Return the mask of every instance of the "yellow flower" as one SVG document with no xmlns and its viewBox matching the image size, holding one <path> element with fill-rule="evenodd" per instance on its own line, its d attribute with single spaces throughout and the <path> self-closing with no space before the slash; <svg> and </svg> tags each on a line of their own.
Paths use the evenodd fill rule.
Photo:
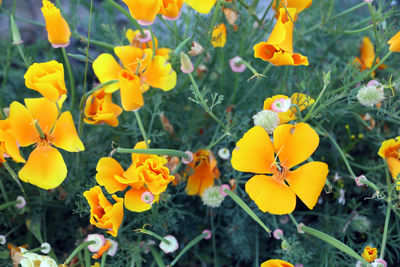
<svg viewBox="0 0 400 267">
<path fill-rule="evenodd" d="M 272 259 L 262 263 L 260 267 L 294 267 L 293 265 L 285 261 L 277 259 Z"/>
<path fill-rule="evenodd" d="M 179 18 L 184 0 L 163 0 L 161 9 L 159 13 L 162 14 L 165 19 L 171 20 L 175 20 Z"/>
<path fill-rule="evenodd" d="M 381 146 L 379 150 L 378 155 L 385 159 L 388 165 L 390 173 L 391 173 L 392 177 L 395 181 L 399 182 L 398 176 L 400 175 L 400 136 L 398 136 L 398 137 L 384 141 Z M 400 182 L 399 184 L 398 182 L 396 190 L 400 190 Z"/>
<path fill-rule="evenodd" d="M 19 162 L 25 162 L 25 160 L 20 154 L 18 145 L 17 141 L 14 136 L 10 133 L 11 127 L 8 120 L 0 120 L 0 164 L 6 161 L 5 158 L 7 157 L 11 157 L 14 161 Z"/>
<path fill-rule="evenodd" d="M 46 29 L 48 33 L 48 39 L 54 48 L 64 47 L 69 46 L 71 33 L 68 24 L 62 16 L 59 9 L 54 6 L 50 1 L 46 0 L 42 0 L 43 6 L 41 10 L 45 19 L 46 25 Z"/>
<path fill-rule="evenodd" d="M 76 131 L 74 123 L 70 111 L 64 112 L 60 115 L 55 102 L 50 101 L 45 98 L 36 98 L 34 99 L 25 99 L 25 103 L 26 107 L 15 101 L 10 106 L 10 112 L 8 120 L 11 127 L 10 133 L 14 135 L 20 146 L 25 147 L 35 144 L 35 148 L 31 153 L 24 167 L 20 170 L 18 174 L 21 180 L 35 185 L 44 189 L 52 189 L 60 185 L 66 177 L 67 173 L 67 168 L 61 154 L 54 146 L 58 147 L 70 152 L 79 152 L 85 149 Z M 64 98 L 57 102 L 61 109 Z"/>
<path fill-rule="evenodd" d="M 215 47 L 224 47 L 226 42 L 226 38 L 227 30 L 225 24 L 220 24 L 216 26 L 215 26 L 212 33 L 212 37 L 211 42 L 214 48 Z"/>
<path fill-rule="evenodd" d="M 197 195 L 201 196 L 206 189 L 214 185 L 214 179 L 219 178 L 220 174 L 219 170 L 217 166 L 217 161 L 214 156 L 210 150 L 198 150 L 193 156 L 193 160 L 188 166 L 189 169 L 188 172 L 192 172 L 189 176 L 187 182 L 186 191 L 188 195 Z"/>
<path fill-rule="evenodd" d="M 152 58 L 152 49 L 143 49 L 131 46 L 122 46 L 120 47 L 115 47 L 114 52 L 119 58 L 125 68 L 122 68 L 117 62 L 112 55 L 104 53 L 97 57 L 92 66 L 95 73 L 101 83 L 104 83 L 111 80 L 119 80 L 119 83 L 109 85 L 105 87 L 105 92 L 112 93 L 120 88 L 121 102 L 123 109 L 129 111 L 138 109 L 144 105 L 142 93 L 148 90 L 150 86 L 166 91 L 170 90 L 175 87 L 177 76 L 175 71 L 173 71 L 172 67 L 163 56 L 155 56 Z"/>
<path fill-rule="evenodd" d="M 328 172 L 328 166 L 326 163 L 314 161 L 305 164 L 291 171 L 291 169 L 309 158 L 319 145 L 319 136 L 307 123 L 299 123 L 295 125 L 284 124 L 277 127 L 273 133 L 273 144 L 265 129 L 257 125 L 251 129 L 237 142 L 236 147 L 232 153 L 231 163 L 233 168 L 239 171 L 246 172 L 251 172 L 259 174 L 252 177 L 245 185 L 245 190 L 261 211 L 273 214 L 287 214 L 292 212 L 296 205 L 296 194 L 309 209 L 313 209 L 324 186 Z M 263 174 L 273 174 L 269 176 Z"/>
<path fill-rule="evenodd" d="M 216 2 L 218 0 L 200 0 L 202 1 L 196 0 L 185 0 L 185 3 L 200 13 L 207 14 L 209 13 Z"/>
<path fill-rule="evenodd" d="M 312 2 L 312 0 L 288 0 L 278 1 L 274 0 L 272 6 L 275 11 L 276 9 L 276 18 L 278 18 L 280 14 L 279 10 L 282 8 L 295 8 L 297 11 L 297 13 L 295 17 L 292 17 L 293 20 L 296 21 L 297 15 L 305 9 L 311 6 Z M 276 8 L 276 2 L 278 2 L 278 8 Z M 282 4 L 283 2 L 283 6 Z"/>
<path fill-rule="evenodd" d="M 279 66 L 284 65 L 308 65 L 308 61 L 307 57 L 297 53 L 293 53 L 293 27 L 294 25 L 292 21 L 289 17 L 287 12 L 289 12 L 291 18 L 295 18 L 297 10 L 294 8 L 287 8 L 287 11 L 284 7 L 280 9 L 279 17 L 273 29 L 267 42 L 260 42 L 254 46 L 254 55 L 256 58 L 260 58 L 265 61 L 269 61 L 271 64 Z"/>
<path fill-rule="evenodd" d="M 368 262 L 370 263 L 377 259 L 377 250 L 376 248 L 372 248 L 368 246 L 366 246 L 361 256 Z"/>
<path fill-rule="evenodd" d="M 387 43 L 390 45 L 389 50 L 393 52 L 400 52 L 400 31 L 396 33 Z"/>
<path fill-rule="evenodd" d="M 314 99 L 313 99 L 308 96 L 304 94 L 298 93 L 294 93 L 290 98 L 284 95 L 276 95 L 272 97 L 268 98 L 264 101 L 264 110 L 270 110 L 278 113 L 279 120 L 279 124 L 283 124 L 296 119 L 297 108 L 289 106 L 293 105 L 297 105 L 301 111 L 312 105 L 314 103 Z"/>
<path fill-rule="evenodd" d="M 122 0 L 128 7 L 131 14 L 133 18 L 137 20 L 139 24 L 144 25 L 151 25 L 154 21 L 158 13 L 162 7 L 162 0 Z"/>
<path fill-rule="evenodd" d="M 371 41 L 368 37 L 363 37 L 363 42 L 360 48 L 360 58 L 357 57 L 354 61 L 354 63 L 358 64 L 361 70 L 369 69 L 372 67 L 374 59 L 375 59 L 375 54 L 374 47 Z M 387 67 L 386 65 L 382 64 L 377 68 L 379 69 L 383 69 Z M 378 56 L 376 59 L 376 65 L 379 61 L 379 57 Z M 374 75 L 375 71 L 373 74 Z"/>
<path fill-rule="evenodd" d="M 106 123 L 114 127 L 118 126 L 119 123 L 117 117 L 121 114 L 122 110 L 120 107 L 112 102 L 112 93 L 106 93 L 104 88 L 103 88 L 91 94 L 87 99 L 84 111 L 85 116 L 84 121 L 89 124 L 95 124 Z"/>
<path fill-rule="evenodd" d="M 100 187 L 96 186 L 87 191 L 86 190 L 83 194 L 87 200 L 90 206 L 90 213 L 91 211 L 90 219 L 90 223 L 101 229 L 108 229 L 107 234 L 108 233 L 115 237 L 117 236 L 119 227 L 121 225 L 124 213 L 123 210 L 123 199 L 118 197 L 115 195 L 111 196 L 116 202 L 115 204 L 111 204 L 104 195 Z"/>
<path fill-rule="evenodd" d="M 64 71 L 63 64 L 53 60 L 52 61 L 41 63 L 35 63 L 29 67 L 27 71 L 24 76 L 25 82 L 26 87 L 33 90 L 37 91 L 49 100 L 54 102 L 59 100 L 61 96 L 67 93 L 64 78 Z"/>
<path fill-rule="evenodd" d="M 97 184 L 104 186 L 110 194 L 120 191 L 124 191 L 129 185 L 130 189 L 125 194 L 124 198 L 125 206 L 128 209 L 135 212 L 141 212 L 151 209 L 151 204 L 159 200 L 159 195 L 166 190 L 169 183 L 174 180 L 174 176 L 169 175 L 169 170 L 166 166 L 167 160 L 156 155 L 137 154 L 133 153 L 131 166 L 125 171 L 115 159 L 109 157 L 100 159 L 96 168 L 97 172 L 96 177 Z M 145 142 L 140 142 L 135 145 L 134 149 L 145 149 Z M 143 196 L 150 193 L 155 198 L 150 201 L 145 201 Z"/>
</svg>

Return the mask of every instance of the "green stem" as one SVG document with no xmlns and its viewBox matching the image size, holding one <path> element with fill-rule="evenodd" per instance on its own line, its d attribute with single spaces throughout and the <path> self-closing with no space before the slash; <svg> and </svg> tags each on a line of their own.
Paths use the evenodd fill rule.
<svg viewBox="0 0 400 267">
<path fill-rule="evenodd" d="M 106 0 L 106 2 L 107 2 L 113 6 L 113 7 L 117 9 L 122 13 L 133 23 L 136 28 L 138 28 L 142 35 L 144 36 L 145 34 L 142 27 L 141 26 L 131 15 L 128 11 L 127 11 L 121 6 L 112 0 Z"/>
<path fill-rule="evenodd" d="M 7 209 L 9 207 L 14 206 L 19 202 L 15 200 L 16 201 L 11 201 L 3 204 L 1 205 L 0 206 L 0 211 Z"/>
<path fill-rule="evenodd" d="M 7 193 L 7 192 L 1 179 L 0 180 L 0 190 L 5 202 L 8 202 L 9 200 Z"/>
<path fill-rule="evenodd" d="M 107 256 L 107 254 L 108 253 L 104 252 L 101 259 L 101 263 L 100 267 L 105 267 L 106 260 Z"/>
<path fill-rule="evenodd" d="M 224 189 L 224 192 L 230 196 L 234 202 L 240 206 L 251 218 L 255 221 L 270 235 L 271 231 L 261 220 L 240 197 L 228 189 Z"/>
<path fill-rule="evenodd" d="M 138 154 L 163 155 L 174 156 L 181 157 L 187 159 L 189 159 L 189 157 L 185 152 L 177 150 L 167 149 L 131 149 L 121 148 L 117 148 L 114 150 L 118 153 L 134 153 Z"/>
<path fill-rule="evenodd" d="M 297 221 L 291 212 L 289 215 L 288 213 L 288 215 L 291 220 L 296 226 L 297 227 L 299 225 Z"/>
<path fill-rule="evenodd" d="M 101 41 L 90 39 L 90 43 L 94 45 L 100 47 L 98 48 L 103 48 L 112 51 L 114 51 L 114 46 L 111 44 Z M 89 41 L 86 37 L 82 36 L 80 36 L 81 41 L 84 42 L 89 42 Z"/>
<path fill-rule="evenodd" d="M 208 234 L 204 233 L 199 235 L 187 244 L 184 248 L 171 263 L 170 266 L 174 266 L 178 261 L 188 250 L 199 242 L 204 239 L 204 237 Z"/>
<path fill-rule="evenodd" d="M 139 113 L 138 110 L 136 110 L 134 111 L 137 121 L 138 124 L 144 140 L 145 142 L 146 148 L 149 148 L 149 141 L 144 128 L 143 123 L 142 121 Z"/>
<path fill-rule="evenodd" d="M 226 125 L 219 119 L 215 116 L 211 109 L 208 107 L 207 103 L 201 93 L 196 83 L 192 74 L 193 73 L 190 73 L 188 74 L 194 89 L 197 97 L 198 97 L 201 103 L 201 105 L 210 116 L 224 129 L 227 129 Z"/>
<path fill-rule="evenodd" d="M 218 264 L 218 258 L 216 246 L 216 238 L 214 233 L 216 233 L 214 223 L 214 216 L 212 213 L 211 218 L 211 226 L 212 240 L 213 254 L 214 266 L 216 267 L 220 266 Z"/>
<path fill-rule="evenodd" d="M 214 26 L 216 22 L 217 16 L 218 18 L 219 11 L 221 4 L 222 1 L 221 0 L 217 0 L 217 2 L 215 10 L 213 15 L 211 24 L 209 29 L 208 36 L 207 40 L 206 45 L 205 51 L 207 52 L 211 44 L 212 33 L 214 28 Z"/>
<path fill-rule="evenodd" d="M 170 243 L 170 241 L 169 241 L 163 237 L 162 237 L 159 235 L 149 230 L 143 229 L 145 228 L 139 228 L 141 229 L 137 229 L 133 231 L 149 235 L 154 237 L 162 242 L 166 243 L 168 246 Z"/>
<path fill-rule="evenodd" d="M 374 33 L 375 41 L 378 42 L 377 27 L 376 28 L 377 24 L 377 23 L 375 15 L 371 2 L 367 2 L 370 14 L 371 14 L 371 16 L 373 24 L 372 24 L 374 29 Z"/>
<path fill-rule="evenodd" d="M 248 80 L 252 79 L 253 77 L 260 78 L 264 76 L 264 75 L 261 74 L 255 69 L 246 61 L 242 59 L 243 60 L 241 60 L 238 62 L 244 65 L 249 68 L 254 75 L 249 79 Z"/>
<path fill-rule="evenodd" d="M 387 164 L 385 167 L 386 179 L 387 186 L 388 190 L 388 196 L 387 200 L 388 204 L 386 214 L 384 227 L 384 231 L 382 241 L 381 247 L 380 258 L 384 258 L 385 250 L 387 239 L 389 222 L 390 218 L 391 208 L 392 207 L 391 200 L 391 180 L 390 175 Z"/>
<path fill-rule="evenodd" d="M 63 47 L 61 48 L 64 59 L 66 66 L 69 78 L 71 93 L 71 105 L 70 110 L 73 110 L 74 108 L 75 101 L 76 95 L 75 87 L 75 83 L 73 74 L 69 59 L 66 51 L 65 47 Z"/>
<path fill-rule="evenodd" d="M 24 196 L 26 201 L 28 201 L 28 198 L 24 189 L 19 179 L 13 169 L 9 166 L 7 162 L 3 162 L 2 164 L 6 169 L 9 173 L 13 179 L 17 184 L 22 192 Z"/>
<path fill-rule="evenodd" d="M 370 25 L 369 25 L 365 27 L 359 29 L 353 30 L 349 30 L 340 32 L 340 33 L 347 34 L 353 34 L 362 32 L 367 30 L 375 26 L 372 24 Z"/>
<path fill-rule="evenodd" d="M 304 118 L 303 122 L 305 122 L 311 117 L 312 113 L 312 111 L 313 111 L 320 100 L 326 89 L 328 85 L 329 84 L 325 83 L 322 90 L 319 95 L 314 104 L 313 104 L 308 112 Z"/>
<path fill-rule="evenodd" d="M 89 245 L 94 244 L 97 242 L 93 240 L 92 241 L 88 241 L 81 244 L 76 248 L 75 249 L 71 254 L 64 262 L 63 264 L 66 265 L 72 260 L 77 253 L 83 249 L 87 248 Z"/>
<path fill-rule="evenodd" d="M 92 10 L 93 4 L 93 0 L 91 0 L 90 4 L 89 17 L 88 35 L 87 40 L 86 52 L 85 69 L 84 81 L 83 88 L 83 95 L 85 95 L 86 89 L 87 77 L 89 53 L 90 41 L 91 26 Z"/>
<path fill-rule="evenodd" d="M 209 150 L 213 147 L 219 143 L 228 135 L 229 135 L 228 133 L 224 133 L 219 139 L 213 142 L 207 146 L 206 150 Z"/>
<path fill-rule="evenodd" d="M 151 35 L 152 45 L 152 57 L 153 59 L 156 53 L 156 46 L 154 33 L 153 33 L 151 25 L 150 24 L 149 29 Z"/>
<path fill-rule="evenodd" d="M 313 228 L 302 225 L 298 227 L 306 233 L 318 238 L 322 240 L 341 251 L 354 258 L 368 265 L 369 263 L 362 257 L 352 249 L 350 247 L 333 237 L 320 231 Z"/>
<path fill-rule="evenodd" d="M 165 267 L 165 265 L 156 249 L 153 248 L 153 246 L 150 246 L 150 250 L 153 256 L 158 267 Z"/>
</svg>

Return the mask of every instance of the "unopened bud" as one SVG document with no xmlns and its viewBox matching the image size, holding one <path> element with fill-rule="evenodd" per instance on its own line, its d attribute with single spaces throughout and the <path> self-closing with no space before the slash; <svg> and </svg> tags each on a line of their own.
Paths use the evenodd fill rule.
<svg viewBox="0 0 400 267">
<path fill-rule="evenodd" d="M 182 52 L 180 52 L 181 70 L 182 72 L 187 73 L 192 73 L 194 71 L 194 67 L 189 57 L 186 53 Z"/>
</svg>

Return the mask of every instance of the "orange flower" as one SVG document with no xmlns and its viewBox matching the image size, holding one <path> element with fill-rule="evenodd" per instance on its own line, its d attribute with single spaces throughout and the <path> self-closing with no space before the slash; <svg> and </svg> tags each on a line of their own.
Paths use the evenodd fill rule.
<svg viewBox="0 0 400 267">
<path fill-rule="evenodd" d="M 368 246 L 366 246 L 361 256 L 368 262 L 370 263 L 377 259 L 377 250 L 376 248 L 372 248 Z"/>
<path fill-rule="evenodd" d="M 58 147 L 70 152 L 79 152 L 85 149 L 77 134 L 73 120 L 70 111 L 64 112 L 60 115 L 55 102 L 51 102 L 45 98 L 38 98 L 34 99 L 25 99 L 25 103 L 26 107 L 19 103 L 14 101 L 10 106 L 10 112 L 8 120 L 11 127 L 10 133 L 14 136 L 20 145 L 24 147 L 34 144 L 37 146 L 31 153 L 25 165 L 19 172 L 20 179 L 44 189 L 52 189 L 60 185 L 66 177 L 67 173 L 67 168 L 61 154 L 54 146 Z M 61 109 L 65 97 L 57 102 Z"/>
<path fill-rule="evenodd" d="M 211 42 L 214 48 L 215 47 L 224 47 L 226 42 L 226 38 L 227 30 L 225 24 L 220 24 L 216 26 L 215 26 L 212 33 L 212 37 Z"/>
<path fill-rule="evenodd" d="M 372 68 L 373 63 L 376 55 L 375 54 L 374 47 L 371 41 L 368 37 L 363 37 L 363 42 L 360 48 L 360 58 L 357 57 L 354 61 L 354 63 L 358 64 L 361 70 L 369 69 Z M 386 65 L 382 64 L 377 68 L 379 69 L 383 69 L 387 67 Z M 376 64 L 379 63 L 379 57 L 377 57 L 376 60 Z M 376 72 L 373 72 L 373 76 L 374 74 Z"/>
<path fill-rule="evenodd" d="M 123 199 L 116 196 L 117 195 L 112 195 L 112 197 L 116 202 L 115 204 L 111 204 L 104 195 L 100 187 L 96 186 L 87 191 L 86 190 L 83 194 L 87 200 L 90 206 L 90 213 L 91 211 L 90 219 L 90 223 L 95 226 L 102 229 L 108 229 L 107 234 L 108 233 L 115 237 L 117 236 L 119 227 L 121 225 L 124 213 L 123 208 Z"/>
<path fill-rule="evenodd" d="M 290 98 L 284 95 L 276 95 L 272 97 L 268 98 L 264 101 L 264 110 L 270 110 L 278 113 L 279 120 L 279 124 L 283 124 L 296 119 L 297 109 L 293 107 L 289 107 L 294 104 L 299 106 L 300 111 L 305 109 L 314 103 L 314 99 L 313 99 L 306 95 L 299 93 L 294 93 Z"/>
<path fill-rule="evenodd" d="M 387 43 L 390 45 L 389 50 L 393 52 L 400 52 L 400 31 L 396 33 Z"/>
<path fill-rule="evenodd" d="M 400 170 L 400 136 L 398 136 L 398 137 L 384 141 L 381 146 L 379 150 L 378 155 L 385 159 L 388 165 L 389 169 L 390 172 L 394 181 L 398 181 L 400 177 L 399 178 Z M 400 182 L 395 189 L 400 190 Z"/>
<path fill-rule="evenodd" d="M 280 14 L 279 10 L 282 8 L 294 8 L 297 10 L 297 14 L 299 14 L 301 12 L 305 9 L 311 6 L 312 2 L 312 0 L 285 0 L 281 1 L 273 1 L 273 5 L 272 6 L 275 11 L 276 9 L 276 18 L 278 18 Z M 292 17 L 293 20 L 296 21 L 296 19 L 297 15 L 296 16 L 296 17 Z M 278 8 L 276 8 L 276 2 L 278 2 Z M 283 2 L 283 6 L 282 4 Z"/>
<path fill-rule="evenodd" d="M 260 42 L 254 46 L 254 55 L 256 58 L 260 58 L 273 64 L 278 66 L 285 65 L 308 65 L 308 61 L 307 57 L 297 53 L 293 53 L 293 27 L 294 25 L 292 21 L 288 16 L 287 11 L 289 12 L 291 18 L 294 18 L 296 15 L 296 8 L 287 8 L 287 10 L 281 7 L 279 17 L 275 25 L 267 42 Z"/>
<path fill-rule="evenodd" d="M 105 92 L 110 93 L 120 89 L 121 101 L 123 109 L 129 111 L 138 109 L 144 105 L 142 93 L 148 90 L 150 86 L 166 91 L 170 90 L 176 86 L 176 73 L 172 68 L 171 64 L 168 63 L 165 57 L 161 56 L 155 56 L 152 58 L 152 49 L 143 49 L 131 46 L 123 46 L 121 47 L 115 47 L 114 51 L 121 61 L 125 69 L 121 68 L 112 55 L 104 53 L 97 57 L 93 64 L 93 69 L 100 82 L 104 83 L 111 80 L 119 80 L 119 83 L 109 85 L 105 87 Z"/>
<path fill-rule="evenodd" d="M 309 158 L 319 145 L 319 136 L 307 123 L 299 123 L 295 125 L 285 124 L 279 126 L 274 130 L 273 137 L 273 143 L 265 130 L 261 126 L 256 126 L 249 130 L 237 144 L 232 154 L 231 162 L 234 169 L 244 172 L 253 172 L 259 174 L 272 174 L 272 176 L 262 175 L 255 175 L 246 183 L 245 188 L 250 197 L 257 205 L 261 211 L 273 214 L 287 214 L 292 212 L 296 205 L 296 194 L 309 209 L 313 209 L 324 186 L 328 172 L 328 167 L 326 163 L 314 161 L 307 163 L 291 171 L 292 168 Z"/>
<path fill-rule="evenodd" d="M 25 162 L 25 160 L 20 154 L 18 144 L 14 136 L 9 132 L 11 129 L 10 125 L 8 120 L 0 120 L 0 163 L 5 162 L 5 158 L 7 157 L 11 157 L 14 161 L 19 162 Z"/>
<path fill-rule="evenodd" d="M 218 0 L 201 0 L 203 1 L 195 0 L 185 0 L 185 3 L 200 13 L 207 14 L 209 13 L 216 2 Z"/>
<path fill-rule="evenodd" d="M 35 63 L 29 67 L 27 71 L 24 76 L 26 88 L 27 87 L 36 91 L 37 91 L 49 100 L 54 102 L 59 100 L 61 96 L 67 93 L 64 78 L 64 71 L 63 64 L 53 60 L 52 61 L 41 63 Z"/>
<path fill-rule="evenodd" d="M 122 0 L 128 7 L 131 14 L 134 19 L 138 20 L 138 23 L 142 25 L 151 25 L 154 21 L 158 13 L 162 7 L 162 0 Z"/>
<path fill-rule="evenodd" d="M 117 117 L 121 114 L 122 110 L 118 105 L 112 103 L 112 93 L 106 93 L 104 87 L 89 96 L 86 101 L 86 105 L 84 111 L 85 116 L 84 121 L 89 124 L 94 124 L 96 125 L 102 123 L 106 123 L 114 127 L 118 126 L 119 123 Z"/>
<path fill-rule="evenodd" d="M 272 259 L 262 263 L 260 267 L 294 267 L 293 265 L 285 261 L 277 259 Z"/>
<path fill-rule="evenodd" d="M 214 156 L 210 150 L 198 150 L 193 156 L 193 161 L 187 166 L 194 172 L 188 177 L 186 189 L 188 195 L 197 195 L 201 196 L 203 194 L 204 190 L 214 185 L 214 179 L 220 178 L 220 173 L 217 166 L 217 162 Z"/>
<path fill-rule="evenodd" d="M 71 33 L 68 24 L 62 16 L 59 9 L 54 6 L 50 1 L 46 0 L 42 0 L 43 8 L 42 6 L 41 10 L 45 19 L 46 25 L 46 29 L 48 33 L 48 39 L 54 48 L 64 47 L 69 46 Z"/>
<path fill-rule="evenodd" d="M 162 14 L 165 19 L 171 20 L 175 20 L 179 18 L 181 13 L 181 10 L 184 0 L 162 0 L 162 5 L 161 9 L 159 13 Z"/>
<path fill-rule="evenodd" d="M 104 186 L 110 194 L 119 191 L 123 191 L 130 185 L 130 189 L 125 193 L 125 207 L 130 210 L 136 212 L 141 212 L 151 209 L 151 205 L 159 199 L 159 195 L 166 190 L 169 183 L 174 180 L 173 176 L 169 175 L 169 169 L 165 166 L 167 159 L 154 155 L 138 154 L 132 153 L 132 165 L 125 171 L 117 161 L 112 158 L 101 158 L 98 163 L 96 168 L 97 172 L 96 177 L 97 184 Z M 143 195 L 149 193 L 154 197 L 153 201 L 143 201 Z M 142 149 L 146 148 L 145 143 L 143 141 L 136 144 L 134 149 Z"/>
</svg>

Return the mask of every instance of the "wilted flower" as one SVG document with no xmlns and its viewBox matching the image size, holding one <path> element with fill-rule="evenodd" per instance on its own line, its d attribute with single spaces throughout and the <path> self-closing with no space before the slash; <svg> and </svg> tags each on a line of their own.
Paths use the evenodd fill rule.
<svg viewBox="0 0 400 267">
<path fill-rule="evenodd" d="M 17 202 L 15 206 L 19 209 L 21 209 L 25 207 L 26 205 L 26 201 L 24 197 L 22 196 L 18 196 L 16 200 Z"/>
<path fill-rule="evenodd" d="M 110 247 L 107 251 L 107 255 L 112 256 L 114 256 L 116 253 L 118 249 L 118 243 L 115 241 L 111 239 L 104 239 L 109 242 L 111 243 Z"/>
<path fill-rule="evenodd" d="M 39 255 L 35 253 L 29 252 L 25 249 L 24 248 L 20 248 L 20 256 L 23 258 L 18 262 L 20 263 L 22 267 L 41 266 L 52 267 L 56 267 L 58 266 L 54 259 L 48 256 L 45 256 Z"/>
<path fill-rule="evenodd" d="M 6 237 L 4 235 L 0 235 L 0 245 L 5 245 L 6 243 Z"/>
<path fill-rule="evenodd" d="M 243 59 L 238 56 L 235 56 L 235 57 L 229 60 L 229 64 L 233 72 L 241 73 L 241 72 L 245 71 L 246 67 L 247 66 L 241 63 L 242 60 Z"/>
<path fill-rule="evenodd" d="M 90 245 L 87 247 L 89 251 L 93 253 L 99 251 L 102 246 L 104 245 L 105 241 L 105 239 L 103 235 L 99 234 L 89 234 L 85 239 L 86 243 L 88 241 L 95 241 L 95 243 Z"/>
<path fill-rule="evenodd" d="M 210 239 L 211 239 L 212 235 L 212 232 L 208 229 L 206 229 L 202 231 L 202 234 L 206 234 L 207 235 L 203 238 L 207 240 Z"/>
<path fill-rule="evenodd" d="M 216 208 L 220 206 L 223 201 L 225 197 L 220 193 L 220 187 L 218 186 L 211 186 L 207 188 L 206 188 L 201 196 L 201 197 L 203 204 L 207 206 L 212 208 Z"/>
<path fill-rule="evenodd" d="M 273 232 L 273 237 L 278 240 L 279 240 L 283 238 L 283 230 L 281 229 L 275 229 Z"/>
<path fill-rule="evenodd" d="M 197 42 L 193 42 L 191 48 L 191 50 L 187 53 L 192 56 L 196 56 L 202 54 L 204 52 L 204 48 L 198 43 Z"/>
<path fill-rule="evenodd" d="M 41 244 L 41 248 L 43 249 L 39 250 L 44 254 L 49 254 L 51 250 L 51 245 L 49 243 L 45 242 Z"/>
<path fill-rule="evenodd" d="M 218 151 L 218 156 L 222 159 L 226 160 L 230 158 L 230 153 L 229 149 L 228 149 L 224 147 L 225 148 L 220 148 Z"/>
<path fill-rule="evenodd" d="M 370 263 L 377 259 L 377 249 L 369 246 L 366 246 L 364 249 L 363 253 L 361 255 L 366 261 Z"/>
<path fill-rule="evenodd" d="M 339 191 L 339 195 L 338 202 L 340 204 L 345 205 L 346 200 L 345 199 L 345 191 L 344 189 L 340 189 Z"/>
<path fill-rule="evenodd" d="M 371 263 L 371 266 L 374 267 L 387 267 L 387 262 L 383 259 L 379 258 L 377 259 Z"/>
<path fill-rule="evenodd" d="M 226 42 L 227 29 L 226 28 L 225 24 L 220 24 L 216 26 L 215 26 L 212 32 L 212 37 L 211 42 L 213 47 L 224 47 Z"/>
<path fill-rule="evenodd" d="M 161 241 L 159 245 L 160 249 L 162 249 L 166 254 L 175 252 L 179 247 L 177 239 L 173 236 L 172 235 L 168 235 L 163 238 L 170 242 L 169 243 L 168 245 L 165 241 Z"/>
</svg>

